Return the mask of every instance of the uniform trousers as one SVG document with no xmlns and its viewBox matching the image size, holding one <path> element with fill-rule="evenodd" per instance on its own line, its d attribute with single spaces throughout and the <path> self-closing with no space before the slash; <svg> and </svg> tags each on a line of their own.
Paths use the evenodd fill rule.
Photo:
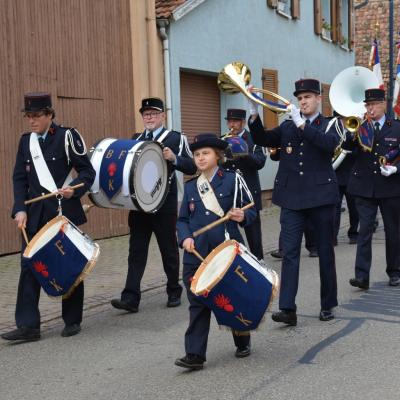
<svg viewBox="0 0 400 400">
<path fill-rule="evenodd" d="M 359 219 L 354 197 L 346 192 L 347 188 L 346 186 L 339 185 L 339 193 L 340 201 L 336 204 L 335 227 L 335 238 L 337 238 L 339 232 L 340 226 L 341 214 L 342 200 L 345 196 L 348 209 L 350 226 L 347 233 L 349 238 L 352 238 L 356 239 L 358 235 L 358 229 Z"/>
<path fill-rule="evenodd" d="M 281 310 L 296 311 L 296 304 L 295 300 L 298 288 L 300 259 L 302 237 L 307 220 L 309 220 L 318 234 L 316 238 L 317 249 L 319 258 L 320 281 L 321 285 L 320 294 L 321 310 L 329 310 L 337 305 L 337 288 L 335 258 L 333 244 L 335 205 L 327 205 L 318 207 L 300 210 L 293 210 L 282 207 L 280 216 L 283 253 L 279 307 Z"/>
<path fill-rule="evenodd" d="M 386 263 L 386 272 L 389 277 L 400 277 L 400 197 L 382 198 L 378 199 L 374 198 L 355 197 L 355 201 L 360 221 L 360 226 L 357 243 L 357 251 L 355 265 L 355 276 L 359 279 L 369 280 L 372 256 L 372 238 L 377 211 L 379 206 L 383 221 L 385 233 Z"/>
<path fill-rule="evenodd" d="M 25 327 L 35 329 L 40 329 L 40 318 L 39 303 L 41 287 L 26 261 L 21 258 L 21 269 L 19 281 L 15 315 L 16 325 L 19 328 Z M 83 282 L 77 286 L 68 299 L 62 300 L 62 317 L 66 325 L 80 324 L 82 320 L 84 295 L 84 287 Z M 22 255 L 26 246 L 24 241 L 21 253 Z M 30 240 L 34 235 L 28 235 Z"/>
<path fill-rule="evenodd" d="M 249 225 L 244 227 L 246 237 L 251 253 L 255 256 L 260 260 L 264 259 L 262 240 L 262 235 L 261 224 L 260 213 L 257 209 L 257 214 L 255 220 Z"/>
<path fill-rule="evenodd" d="M 191 280 L 199 266 L 190 264 L 184 264 L 183 269 L 183 280 L 187 291 L 187 295 L 189 302 L 189 311 L 190 317 L 189 326 L 186 331 L 185 336 L 185 350 L 186 354 L 194 354 L 199 356 L 206 360 L 206 354 L 209 330 L 210 326 L 211 310 L 197 299 L 199 298 L 190 291 Z M 248 332 L 237 335 L 233 330 L 232 333 L 235 345 L 237 348 L 243 348 L 250 344 L 250 333 Z"/>
<path fill-rule="evenodd" d="M 165 273 L 167 277 L 167 285 L 166 289 L 168 296 L 180 297 L 183 289 L 179 283 L 179 256 L 176 232 L 177 213 L 159 213 L 151 214 L 140 212 L 132 211 L 129 215 L 130 237 L 128 263 L 128 272 L 125 287 L 121 295 L 121 300 L 135 306 L 139 305 L 141 297 L 140 283 L 143 276 L 147 261 L 148 255 L 148 251 L 152 233 L 154 233 L 161 253 L 162 261 Z"/>
</svg>

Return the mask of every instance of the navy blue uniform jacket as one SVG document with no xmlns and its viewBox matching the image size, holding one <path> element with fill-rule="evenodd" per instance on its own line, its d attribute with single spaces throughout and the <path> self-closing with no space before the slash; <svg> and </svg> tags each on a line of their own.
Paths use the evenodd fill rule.
<svg viewBox="0 0 400 400">
<path fill-rule="evenodd" d="M 294 210 L 299 210 L 337 203 L 339 198 L 336 175 L 332 167 L 332 157 L 335 149 L 339 143 L 339 138 L 334 128 L 324 133 L 328 121 L 320 114 L 311 124 L 305 126 L 304 130 L 298 129 L 291 120 L 286 120 L 278 127 L 271 130 L 265 130 L 258 115 L 252 124 L 249 119 L 250 132 L 256 144 L 267 147 L 280 147 L 280 161 L 278 170 L 275 180 L 272 201 L 278 206 Z"/>
<path fill-rule="evenodd" d="M 181 248 L 184 239 L 193 237 L 193 232 L 221 218 L 212 212 L 207 210 L 204 206 L 197 189 L 197 178 L 186 182 L 184 193 L 177 224 L 178 242 Z M 230 220 L 228 220 L 225 224 L 221 224 L 209 230 L 195 238 L 195 248 L 204 258 L 215 248 L 220 244 L 225 241 L 225 226 L 231 238 L 239 242 L 243 243 L 243 239 L 238 227 L 238 223 Z M 233 208 L 233 204 L 235 188 L 235 173 L 220 168 L 211 182 L 212 187 L 220 205 L 225 214 Z M 245 218 L 241 225 L 243 226 L 251 224 L 257 215 L 253 207 L 245 211 Z M 199 264 L 198 258 L 194 255 L 185 251 L 183 258 L 183 264 Z M 250 202 L 247 195 L 243 190 L 243 204 L 236 204 L 237 207 L 242 207 Z M 237 201 L 240 201 L 240 192 L 239 190 Z"/>
<path fill-rule="evenodd" d="M 222 165 L 225 169 L 233 171 L 240 170 L 241 173 L 252 194 L 255 204 L 257 210 L 261 210 L 262 208 L 261 189 L 258 171 L 264 167 L 266 160 L 266 156 L 261 146 L 256 146 L 249 132 L 245 131 L 242 136 L 242 137 L 246 142 L 248 146 L 249 152 L 248 156 L 238 158 L 234 160 L 228 160 Z"/>
<path fill-rule="evenodd" d="M 359 146 L 357 141 L 348 140 L 343 147 L 352 150 L 355 148 L 355 161 L 348 184 L 347 189 L 348 193 L 357 196 L 368 198 L 387 198 L 400 196 L 400 163 L 395 164 L 398 172 L 388 177 L 381 175 L 379 160 L 379 156 L 385 156 L 389 151 L 400 148 L 400 122 L 387 118 L 378 135 L 374 137 L 372 152 L 365 151 Z"/>
<path fill-rule="evenodd" d="M 86 217 L 79 200 L 90 188 L 95 178 L 95 172 L 87 156 L 78 156 L 69 148 L 70 164 L 68 161 L 65 150 L 65 130 L 71 129 L 76 150 L 81 153 L 83 149 L 80 137 L 73 128 L 67 128 L 57 125 L 53 122 L 48 132 L 42 148 L 42 153 L 57 187 L 61 188 L 73 167 L 77 173 L 77 177 L 68 184 L 72 186 L 84 182 L 83 188 L 76 189 L 72 198 L 62 200 L 62 213 L 75 224 L 79 225 L 86 222 Z M 41 195 L 48 192 L 46 189 L 42 188 L 39 182 L 37 172 L 32 161 L 32 157 L 29 149 L 30 133 L 26 133 L 21 136 L 13 174 L 14 202 L 12 213 L 13 218 L 18 211 L 27 211 L 27 228 L 30 233 L 35 233 L 42 225 L 58 215 L 58 202 L 55 197 L 36 202 L 26 206 L 24 201 Z"/>
<path fill-rule="evenodd" d="M 171 164 L 172 171 L 177 170 L 185 174 L 192 175 L 196 173 L 197 169 L 190 155 L 187 153 L 185 147 L 183 150 L 181 156 L 178 157 L 181 134 L 176 131 L 170 131 L 162 143 L 163 147 L 168 147 L 175 153 L 177 160 L 177 164 L 175 165 Z M 173 173 L 168 194 L 163 205 L 157 213 L 177 213 L 177 207 L 178 193 L 175 173 Z M 144 133 L 133 134 L 132 139 L 137 140 L 142 134 L 144 138 Z M 164 133 L 165 127 L 154 139 L 154 141 Z M 137 213 L 141 211 L 133 211 Z"/>
</svg>

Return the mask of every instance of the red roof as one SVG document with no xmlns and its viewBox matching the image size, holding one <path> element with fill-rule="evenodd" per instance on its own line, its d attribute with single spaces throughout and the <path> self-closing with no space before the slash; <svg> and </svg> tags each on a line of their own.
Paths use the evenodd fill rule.
<svg viewBox="0 0 400 400">
<path fill-rule="evenodd" d="M 169 18 L 174 10 L 187 1 L 185 0 L 156 0 L 155 2 L 156 16 L 158 18 Z"/>
</svg>

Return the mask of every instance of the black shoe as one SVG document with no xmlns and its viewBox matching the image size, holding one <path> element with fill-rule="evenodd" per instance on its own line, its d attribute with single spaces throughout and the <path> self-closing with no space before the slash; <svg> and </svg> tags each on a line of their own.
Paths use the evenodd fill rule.
<svg viewBox="0 0 400 400">
<path fill-rule="evenodd" d="M 111 302 L 111 304 L 114 308 L 128 311 L 132 313 L 137 313 L 138 311 L 138 306 L 131 304 L 130 304 L 119 299 L 112 299 Z"/>
<path fill-rule="evenodd" d="M 198 370 L 203 369 L 204 359 L 201 357 L 197 355 L 192 354 L 188 354 L 183 357 L 184 358 L 176 359 L 175 361 L 175 365 L 192 370 Z"/>
<path fill-rule="evenodd" d="M 291 326 L 296 326 L 297 324 L 297 316 L 295 311 L 291 311 L 281 310 L 283 311 L 276 312 L 272 314 L 272 320 L 276 322 L 281 322 L 287 324 Z"/>
<path fill-rule="evenodd" d="M 180 297 L 174 296 L 169 296 L 168 299 L 167 303 L 167 307 L 171 308 L 173 307 L 177 307 L 181 305 L 181 301 Z"/>
<path fill-rule="evenodd" d="M 320 321 L 328 321 L 334 319 L 335 317 L 332 311 L 333 310 L 321 310 L 319 316 Z"/>
<path fill-rule="evenodd" d="M 62 330 L 61 335 L 63 337 L 68 337 L 76 335 L 81 331 L 81 327 L 80 324 L 73 324 L 71 325 L 65 325 L 64 329 Z"/>
<path fill-rule="evenodd" d="M 350 237 L 349 240 L 349 244 L 357 244 L 357 238 L 355 237 Z"/>
<path fill-rule="evenodd" d="M 235 353 L 235 357 L 239 358 L 243 358 L 249 356 L 251 353 L 251 349 L 249 345 L 246 346 L 242 348 L 237 348 Z"/>
<path fill-rule="evenodd" d="M 400 277 L 394 276 L 396 277 L 390 277 L 389 281 L 389 285 L 392 286 L 399 286 L 400 284 Z"/>
<path fill-rule="evenodd" d="M 2 334 L 1 337 L 6 340 L 15 341 L 35 341 L 40 340 L 41 336 L 40 331 L 40 329 L 36 329 L 24 327 L 21 327 L 9 332 Z"/>
<path fill-rule="evenodd" d="M 369 281 L 364 279 L 352 278 L 349 281 L 350 285 L 357 287 L 361 289 L 368 290 L 369 288 Z"/>
<path fill-rule="evenodd" d="M 310 251 L 309 252 L 309 257 L 314 258 L 318 257 L 318 252 L 316 250 L 312 250 Z"/>
<path fill-rule="evenodd" d="M 270 253 L 271 256 L 275 258 L 282 259 L 283 257 L 282 251 L 279 249 L 275 250 Z"/>
</svg>

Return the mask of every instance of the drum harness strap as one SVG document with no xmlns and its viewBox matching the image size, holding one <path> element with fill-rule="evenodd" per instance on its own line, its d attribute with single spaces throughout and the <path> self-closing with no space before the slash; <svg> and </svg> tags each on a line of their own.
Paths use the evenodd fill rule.
<svg viewBox="0 0 400 400">
<path fill-rule="evenodd" d="M 38 139 L 38 133 L 32 132 L 30 136 L 30 142 L 29 144 L 32 157 L 32 161 L 36 170 L 39 182 L 41 186 L 50 192 L 56 192 L 58 189 L 53 177 L 50 172 L 47 164 L 44 158 Z M 68 129 L 65 134 L 65 149 L 69 165 L 70 161 L 68 148 L 70 144 L 73 152 L 78 155 L 85 155 L 87 151 L 86 146 L 80 134 L 77 132 L 82 143 L 83 149 L 82 153 L 78 152 L 75 147 L 71 131 Z M 68 186 L 72 179 L 72 168 L 64 182 L 62 188 Z M 61 216 L 61 198 L 57 196 L 59 203 L 59 210 Z"/>
</svg>

